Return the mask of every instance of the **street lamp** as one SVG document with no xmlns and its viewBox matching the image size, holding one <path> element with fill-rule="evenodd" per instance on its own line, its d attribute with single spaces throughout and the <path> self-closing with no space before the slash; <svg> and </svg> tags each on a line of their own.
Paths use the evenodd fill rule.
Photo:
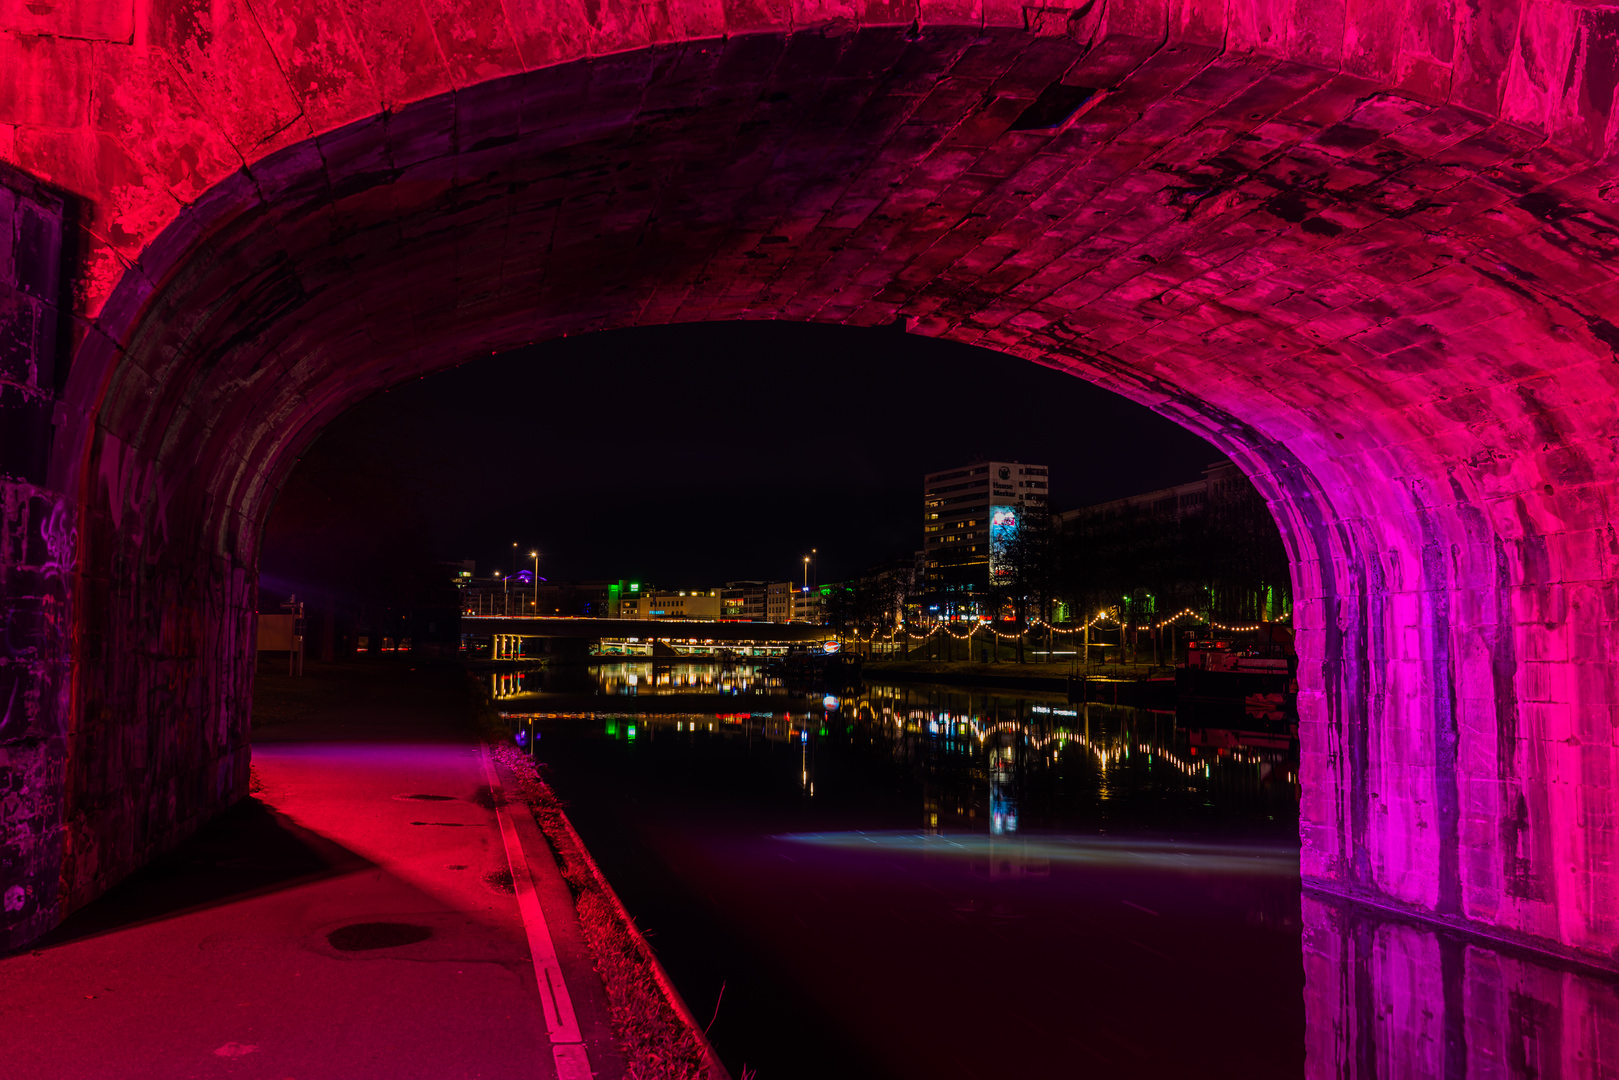
<svg viewBox="0 0 1619 1080">
<path fill-rule="evenodd" d="M 534 599 L 535 615 L 537 616 L 538 612 L 537 608 L 538 586 L 539 581 L 538 570 L 538 564 L 539 552 L 535 550 L 531 552 L 531 556 L 534 560 Z"/>
</svg>

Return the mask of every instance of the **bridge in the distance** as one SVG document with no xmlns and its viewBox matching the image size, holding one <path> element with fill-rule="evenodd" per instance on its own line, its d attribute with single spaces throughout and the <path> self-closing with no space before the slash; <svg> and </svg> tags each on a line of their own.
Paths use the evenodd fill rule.
<svg viewBox="0 0 1619 1080">
<path fill-rule="evenodd" d="M 528 638 L 603 640 L 650 645 L 661 642 L 679 651 L 708 652 L 712 646 L 777 646 L 798 642 L 821 641 L 835 633 L 829 628 L 818 624 L 667 619 L 624 619 L 554 616 L 463 616 L 461 622 L 462 635 L 491 638 L 491 658 L 514 658 L 521 655 L 520 640 Z"/>
</svg>

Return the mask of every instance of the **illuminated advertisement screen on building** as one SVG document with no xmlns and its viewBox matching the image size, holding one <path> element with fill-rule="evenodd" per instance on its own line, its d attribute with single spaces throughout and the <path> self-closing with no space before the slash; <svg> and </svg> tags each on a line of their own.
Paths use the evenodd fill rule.
<svg viewBox="0 0 1619 1080">
<path fill-rule="evenodd" d="M 1006 546 L 1016 534 L 1018 527 L 1018 508 L 1014 506 L 990 506 L 990 516 L 989 539 L 989 563 L 991 578 L 999 578 L 1005 576 L 1010 570 L 1003 557 Z"/>
</svg>

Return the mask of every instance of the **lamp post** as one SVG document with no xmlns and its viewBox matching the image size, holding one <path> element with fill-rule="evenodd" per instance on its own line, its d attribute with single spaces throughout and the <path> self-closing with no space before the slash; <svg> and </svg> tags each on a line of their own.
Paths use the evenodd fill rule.
<svg viewBox="0 0 1619 1080">
<path fill-rule="evenodd" d="M 535 609 L 534 614 L 537 618 L 538 612 L 537 606 L 539 575 L 538 574 L 538 564 L 539 552 L 535 550 L 530 553 L 534 561 L 534 600 L 533 605 Z"/>
<path fill-rule="evenodd" d="M 1090 628 L 1094 619 L 1085 623 L 1084 634 L 1084 657 L 1083 676 L 1085 680 L 1086 694 L 1084 700 L 1088 702 L 1088 681 L 1090 673 Z"/>
</svg>

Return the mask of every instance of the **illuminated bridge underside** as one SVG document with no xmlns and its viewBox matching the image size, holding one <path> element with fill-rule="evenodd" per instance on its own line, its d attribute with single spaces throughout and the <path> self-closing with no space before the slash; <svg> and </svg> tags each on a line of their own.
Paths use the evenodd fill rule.
<svg viewBox="0 0 1619 1080">
<path fill-rule="evenodd" d="M 675 620 L 650 620 L 525 617 L 467 617 L 460 620 L 463 634 L 558 638 L 667 640 L 729 642 L 804 642 L 825 640 L 829 633 L 827 627 L 805 623 L 752 623 Z"/>
<path fill-rule="evenodd" d="M 256 549 L 267 508 L 302 447 L 341 410 L 388 386 L 504 347 L 608 327 L 741 317 L 901 326 L 1061 367 L 1155 408 L 1231 453 L 1269 499 L 1294 562 L 1303 691 L 1303 869 L 1311 883 L 1605 962 L 1619 947 L 1619 826 L 1615 817 L 1615 534 L 1618 178 L 1610 166 L 1617 10 L 1569 3 L 1104 2 L 1076 4 L 517 3 L 110 0 L 8 11 L 0 39 L 0 155 L 68 198 L 64 208 L 9 173 L 8 330 L 5 518 L 0 549 L 7 617 L 0 769 L 6 938 L 28 939 L 246 791 Z M 68 295 L 27 277 L 42 221 L 67 228 Z M 60 350 L 47 334 L 58 301 L 75 314 Z M 1034 403 L 1019 422 L 1079 425 Z M 72 363 L 60 393 L 50 382 L 58 353 Z"/>
</svg>

